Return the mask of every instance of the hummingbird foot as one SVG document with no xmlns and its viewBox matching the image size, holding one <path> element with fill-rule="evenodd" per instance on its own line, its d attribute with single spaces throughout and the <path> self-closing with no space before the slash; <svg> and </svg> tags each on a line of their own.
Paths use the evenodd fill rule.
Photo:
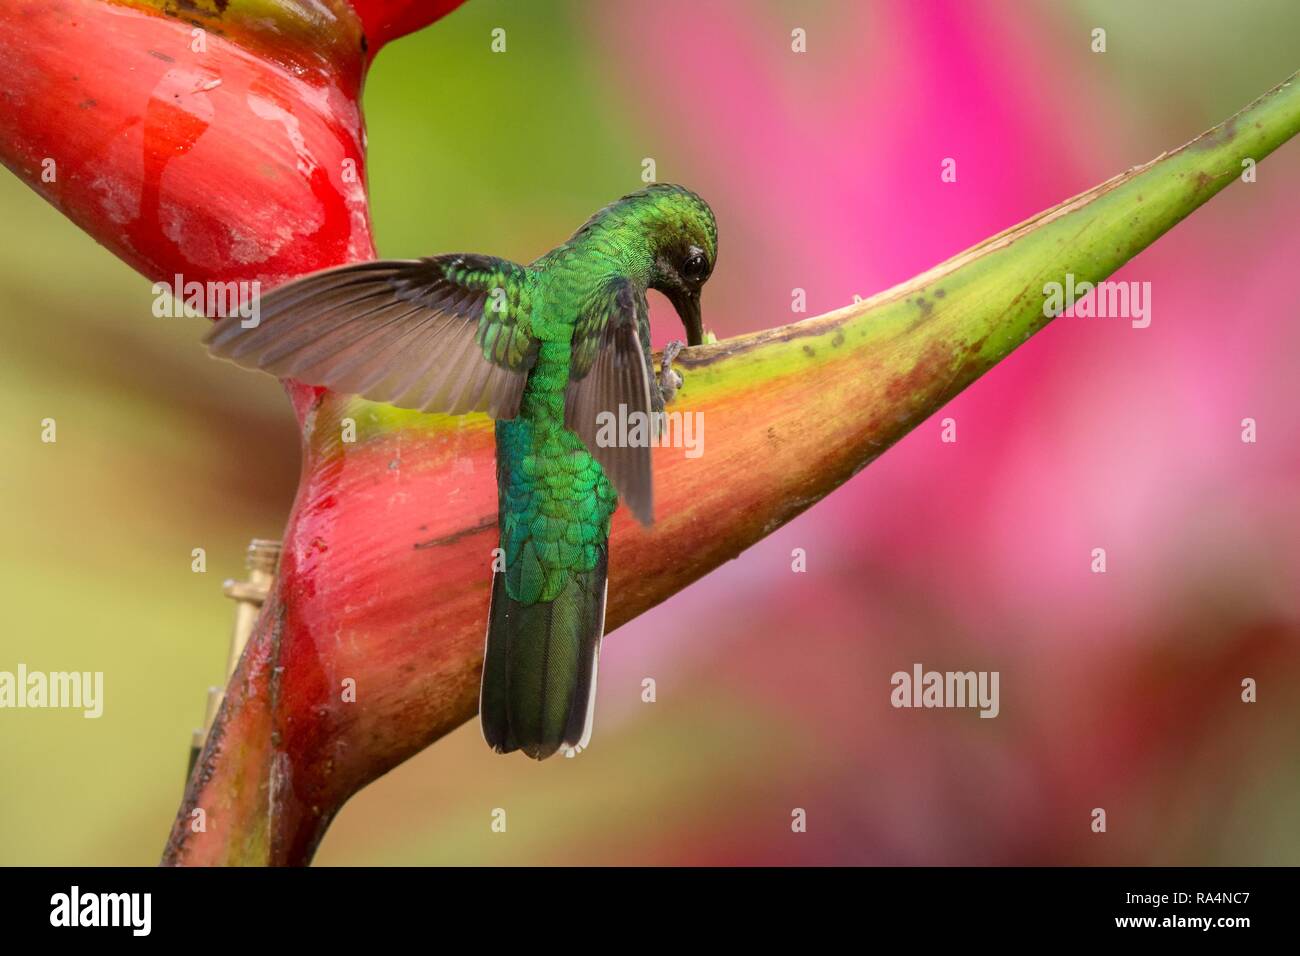
<svg viewBox="0 0 1300 956">
<path fill-rule="evenodd" d="M 672 369 L 672 362 L 686 345 L 678 339 L 670 342 L 665 346 L 662 357 L 659 384 L 664 403 L 667 404 L 672 402 L 678 389 L 683 385 L 683 379 L 681 374 Z"/>
</svg>

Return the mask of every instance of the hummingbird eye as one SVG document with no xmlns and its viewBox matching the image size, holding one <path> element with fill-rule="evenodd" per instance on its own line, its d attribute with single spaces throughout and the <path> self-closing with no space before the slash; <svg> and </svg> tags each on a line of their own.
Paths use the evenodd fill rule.
<svg viewBox="0 0 1300 956">
<path fill-rule="evenodd" d="M 681 272 L 683 278 L 690 282 L 700 282 L 708 275 L 708 264 L 704 255 L 699 252 L 695 252 L 686 259 Z"/>
</svg>

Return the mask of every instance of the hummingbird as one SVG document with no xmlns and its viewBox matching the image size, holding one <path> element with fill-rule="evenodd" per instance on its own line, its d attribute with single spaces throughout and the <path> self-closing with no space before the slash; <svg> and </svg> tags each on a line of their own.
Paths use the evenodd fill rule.
<svg viewBox="0 0 1300 956">
<path fill-rule="evenodd" d="M 481 254 L 447 254 L 412 260 L 378 260 L 324 270 L 282 285 L 261 298 L 259 321 L 250 325 L 237 314 L 219 319 L 205 337 L 211 354 L 250 368 L 405 408 L 448 414 L 483 412 L 495 419 L 499 544 L 504 560 L 494 566 L 480 695 L 480 720 L 485 741 L 498 753 L 520 751 L 535 759 L 580 753 L 590 740 L 606 601 L 610 520 L 621 499 L 644 526 L 654 521 L 650 447 L 666 406 L 683 382 L 671 363 L 684 344 L 675 340 L 665 350 L 659 375 L 653 374 L 647 289 L 659 290 L 674 305 L 691 346 L 703 343 L 701 292 L 717 261 L 717 226 L 709 204 L 684 186 L 654 184 L 607 205 L 588 219 L 566 242 L 527 265 Z M 621 412 L 651 424 L 613 442 L 601 425 Z"/>
</svg>

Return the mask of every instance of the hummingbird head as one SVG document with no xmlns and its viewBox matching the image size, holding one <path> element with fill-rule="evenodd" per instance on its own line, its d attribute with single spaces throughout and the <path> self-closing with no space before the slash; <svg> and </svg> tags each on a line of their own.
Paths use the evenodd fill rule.
<svg viewBox="0 0 1300 956">
<path fill-rule="evenodd" d="M 703 286 L 713 272 L 717 250 L 717 226 L 712 210 L 702 198 L 684 187 L 667 184 L 656 184 L 642 191 L 653 208 L 649 219 L 651 247 L 653 255 L 648 287 L 664 294 L 672 303 L 683 324 L 689 346 L 703 343 L 701 296 Z"/>
<path fill-rule="evenodd" d="M 595 216 L 584 230 L 600 219 L 616 223 L 618 228 L 641 236 L 645 243 L 634 242 L 646 286 L 663 294 L 672 302 L 684 326 L 689 346 L 703 343 L 701 303 L 702 287 L 713 271 L 717 252 L 717 230 L 715 218 L 708 204 L 695 193 L 681 186 L 657 183 L 624 197 Z"/>
</svg>

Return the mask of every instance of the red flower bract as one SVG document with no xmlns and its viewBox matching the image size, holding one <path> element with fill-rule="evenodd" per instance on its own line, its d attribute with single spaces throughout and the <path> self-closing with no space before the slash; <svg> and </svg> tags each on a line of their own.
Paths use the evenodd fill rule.
<svg viewBox="0 0 1300 956">
<path fill-rule="evenodd" d="M 365 184 L 363 123 L 358 101 L 366 68 L 383 43 L 438 20 L 463 0 L 227 0 L 178 4 L 164 0 L 17 0 L 0 7 L 0 65 L 7 87 L 0 99 L 0 160 L 67 216 L 146 277 L 164 283 L 255 280 L 272 286 L 301 274 L 374 255 Z M 307 859 L 333 810 L 313 809 L 314 823 L 298 827 L 292 799 L 279 800 L 274 848 L 266 842 L 267 796 L 262 775 L 247 788 L 215 778 L 212 764 L 233 720 L 246 747 L 266 748 L 259 756 L 270 761 L 272 733 L 303 734 L 303 721 L 272 728 L 267 708 L 275 662 L 299 655 L 291 685 L 274 687 L 291 696 L 320 676 L 319 655 L 303 628 L 289 630 L 288 647 L 281 648 L 277 627 L 273 644 L 265 628 L 256 637 L 194 781 L 187 802 L 205 805 L 214 825 L 190 843 L 174 842 L 167 858 L 174 862 L 292 862 Z M 305 431 L 321 389 L 286 383 Z M 321 516 L 319 501 L 306 515 L 305 541 L 321 541 L 311 522 Z M 287 581 L 313 591 L 310 578 L 293 574 L 293 552 Z M 241 709 L 241 690 L 255 702 Z M 266 620 L 281 606 L 273 598 Z"/>
</svg>

